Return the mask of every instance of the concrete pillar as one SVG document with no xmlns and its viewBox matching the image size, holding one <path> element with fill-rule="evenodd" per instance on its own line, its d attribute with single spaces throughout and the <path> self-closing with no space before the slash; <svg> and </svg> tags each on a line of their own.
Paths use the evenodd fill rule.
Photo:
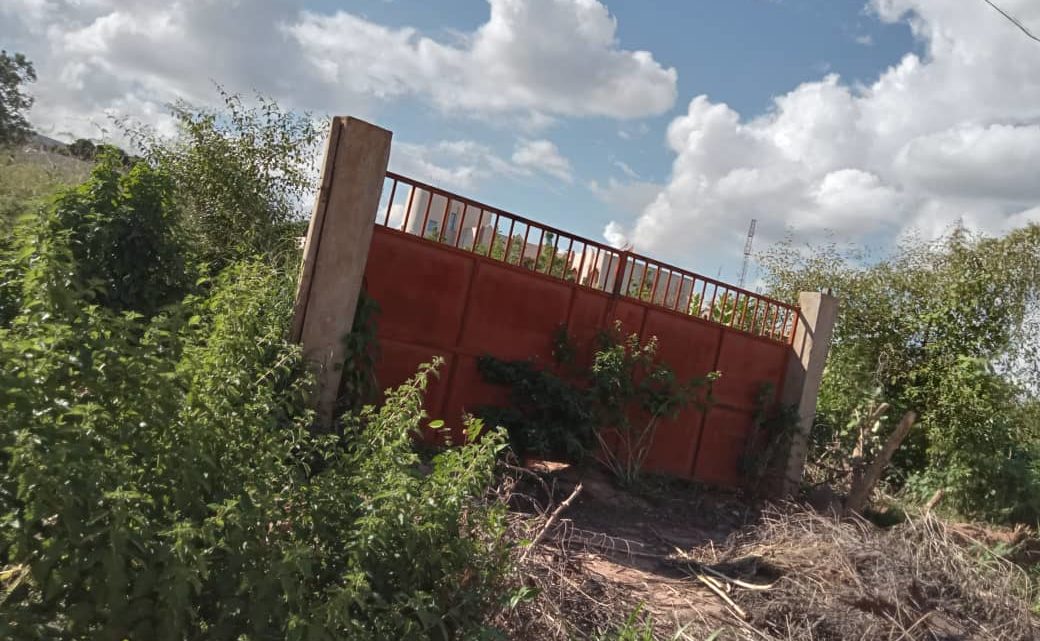
<svg viewBox="0 0 1040 641">
<path fill-rule="evenodd" d="M 331 424 L 342 375 L 343 337 L 351 330 L 358 298 L 361 290 L 374 223 L 389 159 L 391 132 L 351 117 L 337 117 L 333 119 L 324 159 L 318 196 L 308 229 L 296 301 L 291 337 L 302 344 L 304 356 L 319 366 L 316 403 L 321 424 L 327 426 Z"/>
<path fill-rule="evenodd" d="M 828 294 L 813 292 L 802 292 L 799 296 L 800 312 L 789 359 L 782 402 L 784 406 L 797 408 L 798 422 L 792 435 L 783 469 L 783 494 L 792 494 L 797 490 L 802 478 L 807 455 L 810 434 L 815 417 L 818 396 L 837 314 L 838 302 L 836 298 Z"/>
</svg>

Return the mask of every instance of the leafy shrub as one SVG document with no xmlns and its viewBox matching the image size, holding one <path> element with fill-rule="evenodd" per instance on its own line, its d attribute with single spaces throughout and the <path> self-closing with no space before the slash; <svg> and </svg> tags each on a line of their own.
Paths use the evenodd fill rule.
<svg viewBox="0 0 1040 641">
<path fill-rule="evenodd" d="M 11 249 L 0 257 L 0 322 L 8 321 L 17 313 L 23 299 L 46 305 L 52 313 L 76 314 L 76 306 L 87 300 L 115 311 L 133 311 L 150 317 L 185 294 L 193 279 L 188 272 L 175 215 L 170 205 L 171 186 L 164 174 L 140 162 L 126 172 L 118 155 L 106 150 L 83 185 L 63 190 L 34 215 L 26 215 L 15 228 Z"/>
<path fill-rule="evenodd" d="M 775 247 L 764 259 L 772 294 L 792 301 L 798 292 L 831 289 L 841 302 L 833 342 L 822 384 L 813 441 L 817 457 L 826 450 L 851 453 L 855 447 L 862 418 L 883 401 L 892 407 L 879 421 L 873 437 L 882 441 L 907 410 L 918 412 L 919 424 L 893 459 L 893 482 L 908 484 L 914 495 L 927 497 L 940 488 L 946 491 L 944 506 L 973 516 L 1035 519 L 1036 496 L 1040 495 L 1040 422 L 1035 411 L 1040 385 L 1037 294 L 1040 290 L 1040 226 L 1031 225 L 999 238 L 975 236 L 959 228 L 933 243 L 912 240 L 879 259 L 826 246 L 808 252 L 786 245 Z"/>
<path fill-rule="evenodd" d="M 303 401 L 307 388 L 298 348 L 283 341 L 291 307 L 292 280 L 260 263 L 238 265 L 218 279 L 211 294 L 149 320 L 92 306 L 73 317 L 57 320 L 31 303 L 10 329 L 0 330 L 0 432 L 4 454 L 0 494 L 0 559 L 5 569 L 0 612 L 0 631 L 6 638 L 131 639 L 323 639 L 448 638 L 479 626 L 504 563 L 501 511 L 478 500 L 491 477 L 501 437 L 493 433 L 436 457 L 429 472 L 423 474 L 410 440 L 423 417 L 421 403 L 431 367 L 388 395 L 386 404 L 349 419 L 345 443 L 312 434 Z"/>
<path fill-rule="evenodd" d="M 358 411 L 365 405 L 377 402 L 380 391 L 375 371 L 378 354 L 377 328 L 376 319 L 380 311 L 378 303 L 362 289 L 358 299 L 351 331 L 343 337 L 344 359 L 337 407 L 338 413 Z"/>
<path fill-rule="evenodd" d="M 179 136 L 173 139 L 164 138 L 141 126 L 126 125 L 130 135 L 143 150 L 145 158 L 169 175 L 175 186 L 175 201 L 199 258 L 214 269 L 257 255 L 271 256 L 293 251 L 295 238 L 301 233 L 300 212 L 315 192 L 317 173 L 315 164 L 326 129 L 308 114 L 297 114 L 282 109 L 274 102 L 258 96 L 254 106 L 247 106 L 240 96 L 222 91 L 224 110 L 199 109 L 180 102 L 172 109 L 179 126 Z"/>
<path fill-rule="evenodd" d="M 604 463 L 623 484 L 633 484 L 638 480 L 661 419 L 674 418 L 682 408 L 697 400 L 698 391 L 718 378 L 718 372 L 711 372 L 707 376 L 680 383 L 669 366 L 657 360 L 657 337 L 642 342 L 637 333 L 625 336 L 619 320 L 611 332 L 603 332 L 589 372 L 590 392 L 596 412 L 598 425 L 613 432 L 618 438 L 614 444 L 608 443 L 602 429 L 595 432 L 600 446 L 599 451 Z"/>
<path fill-rule="evenodd" d="M 554 338 L 553 352 L 561 366 L 570 365 L 564 377 L 527 361 L 504 361 L 485 355 L 478 359 L 478 369 L 487 382 L 510 387 L 510 407 L 483 407 L 478 411 L 486 421 L 506 427 L 517 452 L 553 456 L 580 463 L 589 452 L 595 451 L 604 465 L 625 485 L 637 482 L 661 418 L 672 418 L 684 407 L 697 400 L 698 391 L 716 379 L 717 372 L 681 383 L 667 364 L 658 361 L 656 337 L 643 342 L 637 334 L 625 335 L 618 321 L 610 332 L 600 332 L 591 364 L 583 368 L 570 362 L 575 351 L 566 332 Z M 618 441 L 609 444 L 605 432 L 615 435 Z"/>
<path fill-rule="evenodd" d="M 1029 420 L 1016 410 L 1016 390 L 984 360 L 963 358 L 934 381 L 942 389 L 933 391 L 935 399 L 922 418 L 931 424 L 943 426 L 929 433 L 928 454 L 931 463 L 924 471 L 913 474 L 909 485 L 923 501 L 937 488 L 946 488 L 946 503 L 960 512 L 995 519 L 1033 520 L 1040 512 L 1039 444 L 1020 432 L 1018 422 Z"/>
<path fill-rule="evenodd" d="M 126 171 L 114 154 L 103 158 L 89 180 L 18 225 L 15 245 L 0 250 L 0 638 L 92 640 L 456 639 L 480 635 L 507 560 L 502 507 L 484 498 L 505 436 L 469 421 L 469 442 L 423 463 L 413 449 L 413 437 L 423 420 L 422 397 L 435 366 L 424 366 L 412 380 L 387 394 L 385 404 L 344 417 L 342 435 L 312 432 L 311 380 L 297 346 L 286 342 L 297 270 L 278 268 L 284 236 L 278 228 L 293 190 L 278 180 L 278 147 L 249 137 L 248 123 L 230 131 L 215 114 L 198 132 Z M 185 247 L 205 239 L 198 256 L 221 259 L 196 282 Z M 254 150 L 258 156 L 232 159 L 233 149 Z M 239 224 L 248 231 L 240 245 L 232 232 Z M 269 130 L 276 143 L 293 135 Z M 191 185 L 189 176 L 207 178 L 208 184 Z M 214 219 L 227 223 L 218 239 Z"/>
<path fill-rule="evenodd" d="M 478 370 L 488 383 L 509 386 L 510 404 L 504 407 L 487 406 L 479 408 L 478 413 L 487 423 L 507 427 L 512 450 L 521 456 L 533 454 L 577 462 L 583 461 L 596 444 L 594 412 L 586 389 L 530 362 L 524 361 L 504 361 L 485 355 L 478 358 Z"/>
</svg>

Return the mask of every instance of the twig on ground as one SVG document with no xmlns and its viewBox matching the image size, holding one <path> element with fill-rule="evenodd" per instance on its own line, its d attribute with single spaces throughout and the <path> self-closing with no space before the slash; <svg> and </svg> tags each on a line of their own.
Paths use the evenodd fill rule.
<svg viewBox="0 0 1040 641">
<path fill-rule="evenodd" d="M 542 542 L 554 525 L 563 511 L 567 509 L 583 489 L 583 485 L 579 483 L 572 492 L 569 497 L 560 504 L 552 513 L 539 533 L 519 559 L 521 563 L 525 560 L 532 550 Z"/>
<path fill-rule="evenodd" d="M 748 612 L 738 605 L 719 587 L 717 587 L 717 582 L 713 581 L 710 577 L 700 573 L 694 573 L 693 576 L 723 600 L 733 611 L 736 615 L 745 620 L 749 619 Z"/>
</svg>

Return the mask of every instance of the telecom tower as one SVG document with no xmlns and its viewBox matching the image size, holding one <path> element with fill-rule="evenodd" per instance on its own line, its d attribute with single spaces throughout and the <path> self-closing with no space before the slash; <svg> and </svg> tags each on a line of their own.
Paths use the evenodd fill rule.
<svg viewBox="0 0 1040 641">
<path fill-rule="evenodd" d="M 752 252 L 753 238 L 755 233 L 757 221 L 756 219 L 751 219 L 744 250 L 744 256 L 743 263 L 738 285 L 744 288 L 745 281 Z"/>
</svg>

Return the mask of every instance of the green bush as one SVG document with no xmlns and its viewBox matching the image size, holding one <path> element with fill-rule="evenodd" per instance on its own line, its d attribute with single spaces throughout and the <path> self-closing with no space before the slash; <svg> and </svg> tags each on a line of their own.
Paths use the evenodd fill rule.
<svg viewBox="0 0 1040 641">
<path fill-rule="evenodd" d="M 518 453 L 557 457 L 579 463 L 590 453 L 595 452 L 600 460 L 622 484 L 633 484 L 638 481 L 660 420 L 675 417 L 682 408 L 694 402 L 708 402 L 711 397 L 698 398 L 698 391 L 718 378 L 717 372 L 683 382 L 678 380 L 669 366 L 657 359 L 657 338 L 641 341 L 637 334 L 625 335 L 619 320 L 610 331 L 599 332 L 591 364 L 584 366 L 571 362 L 576 351 L 564 327 L 554 339 L 553 352 L 559 366 L 566 371 L 563 376 L 528 361 L 505 361 L 486 355 L 478 358 L 478 368 L 486 382 L 509 387 L 511 403 L 506 407 L 481 407 L 478 412 L 486 420 L 507 428 L 512 446 Z M 608 443 L 605 432 L 617 436 L 613 443 Z"/>
<path fill-rule="evenodd" d="M 838 319 L 820 394 L 814 436 L 815 457 L 834 452 L 847 459 L 855 447 L 862 419 L 882 401 L 891 405 L 871 436 L 875 445 L 883 440 L 906 411 L 917 411 L 919 422 L 893 460 L 892 482 L 925 499 L 938 489 L 946 490 L 943 506 L 974 517 L 1036 519 L 1040 490 L 1040 422 L 1036 411 L 1040 381 L 1040 339 L 1037 295 L 1040 291 L 1040 226 L 1032 225 L 998 238 L 975 236 L 960 228 L 935 242 L 909 241 L 879 259 L 829 246 L 807 251 L 787 245 L 776 246 L 765 258 L 770 293 L 792 301 L 798 292 L 831 289 L 840 301 Z"/>
<path fill-rule="evenodd" d="M 311 379 L 298 347 L 287 342 L 297 267 L 280 268 L 284 236 L 274 231 L 283 202 L 268 201 L 272 193 L 288 194 L 267 171 L 276 165 L 245 158 L 240 173 L 222 175 L 231 148 L 264 146 L 264 140 L 244 142 L 219 129 L 215 115 L 206 136 L 181 140 L 176 149 L 215 182 L 206 185 L 226 197 L 206 201 L 231 230 L 238 221 L 257 232 L 229 245 L 219 264 L 198 269 L 209 277 L 196 280 L 188 248 L 203 232 L 186 191 L 194 187 L 154 156 L 127 169 L 114 154 L 102 157 L 87 183 L 63 193 L 19 223 L 13 246 L 0 247 L 0 639 L 223 640 L 454 639 L 480 636 L 508 561 L 502 505 L 485 498 L 505 436 L 470 420 L 467 444 L 422 461 L 412 441 L 425 417 L 421 401 L 435 365 L 424 366 L 411 381 L 387 393 L 384 404 L 344 416 L 342 433 L 331 435 L 312 430 Z M 241 191 L 221 192 L 217 181 L 240 180 Z M 224 251 L 212 243 L 192 258 Z"/>
<path fill-rule="evenodd" d="M 582 463 L 596 443 L 594 412 L 586 389 L 528 361 L 504 361 L 485 355 L 478 358 L 478 369 L 486 382 L 509 387 L 510 403 L 506 406 L 486 406 L 478 409 L 478 414 L 489 424 L 505 426 L 508 430 L 511 448 L 520 456 L 537 455 Z"/>
<path fill-rule="evenodd" d="M 434 457 L 431 471 L 423 472 L 411 441 L 423 417 L 421 399 L 432 369 L 427 366 L 408 384 L 389 393 L 385 405 L 349 419 L 345 442 L 312 435 L 303 402 L 307 386 L 297 348 L 283 340 L 291 308 L 292 280 L 259 263 L 239 265 L 220 277 L 211 296 L 192 300 L 151 320 L 94 306 L 61 321 L 32 306 L 0 335 L 0 431 L 4 455 L 0 494 L 0 560 L 6 570 L 0 608 L 0 636 L 22 639 L 323 639 L 448 638 L 477 628 L 495 599 L 494 588 L 505 559 L 502 510 L 479 500 L 491 477 L 501 438 L 495 433 Z"/>
<path fill-rule="evenodd" d="M 175 214 L 170 204 L 171 186 L 164 174 L 140 162 L 125 172 L 123 162 L 114 151 L 104 151 L 87 180 L 78 187 L 63 189 L 38 211 L 23 217 L 15 227 L 9 249 L 0 258 L 0 324 L 14 318 L 24 300 L 46 305 L 51 313 L 75 315 L 77 306 L 87 301 L 115 311 L 131 311 L 150 316 L 184 296 L 193 280 L 189 272 Z"/>
<path fill-rule="evenodd" d="M 618 320 L 611 331 L 602 334 L 589 371 L 589 391 L 601 430 L 596 431 L 600 454 L 604 463 L 622 484 L 631 485 L 638 481 L 661 420 L 675 417 L 687 405 L 697 403 L 703 408 L 710 400 L 710 395 L 702 399 L 697 398 L 699 390 L 710 386 L 720 375 L 712 371 L 704 377 L 679 382 L 670 366 L 657 359 L 657 341 L 656 336 L 642 342 L 637 334 L 625 335 Z M 618 437 L 612 447 L 604 437 L 604 429 L 613 431 Z"/>
<path fill-rule="evenodd" d="M 165 138 L 139 125 L 127 125 L 128 132 L 144 153 L 144 157 L 170 177 L 174 184 L 174 200 L 192 245 L 201 261 L 217 270 L 231 263 L 257 255 L 275 256 L 294 252 L 295 238 L 306 231 L 300 216 L 315 193 L 320 146 L 327 128 L 308 114 L 298 114 L 282 109 L 274 102 L 258 96 L 254 105 L 247 105 L 240 96 L 220 91 L 225 105 L 222 110 L 198 108 L 179 102 L 172 110 L 180 129 L 177 138 Z"/>
</svg>

